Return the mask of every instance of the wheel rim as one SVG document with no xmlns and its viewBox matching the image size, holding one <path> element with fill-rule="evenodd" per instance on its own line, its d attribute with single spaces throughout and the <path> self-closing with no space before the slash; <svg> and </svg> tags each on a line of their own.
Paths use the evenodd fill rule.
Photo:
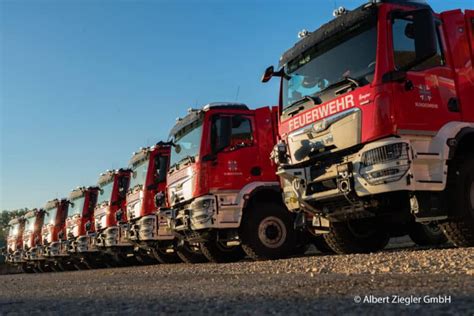
<svg viewBox="0 0 474 316">
<path fill-rule="evenodd" d="M 430 223 L 425 225 L 425 229 L 430 233 L 433 235 L 437 235 L 442 234 L 442 232 L 439 226 L 436 222 L 432 222 Z"/>
<path fill-rule="evenodd" d="M 258 230 L 258 235 L 259 239 L 264 246 L 270 248 L 277 248 L 281 246 L 285 242 L 287 234 L 286 226 L 282 220 L 276 217 L 270 216 L 261 221 Z"/>
<path fill-rule="evenodd" d="M 470 199 L 471 209 L 474 209 L 474 180 L 471 184 L 470 191 Z"/>
</svg>

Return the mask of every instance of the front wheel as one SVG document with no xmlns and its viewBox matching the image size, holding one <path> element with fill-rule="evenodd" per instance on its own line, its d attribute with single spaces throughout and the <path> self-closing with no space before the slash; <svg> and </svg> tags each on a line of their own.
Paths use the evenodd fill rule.
<svg viewBox="0 0 474 316">
<path fill-rule="evenodd" d="M 329 246 L 325 239 L 323 235 L 316 235 L 318 236 L 313 236 L 313 244 L 316 248 L 317 250 L 323 254 L 333 254 L 335 253 L 333 249 Z"/>
<path fill-rule="evenodd" d="M 293 254 L 296 246 L 296 232 L 293 227 L 293 218 L 289 212 L 283 205 L 276 203 L 256 203 L 248 207 L 245 211 L 240 230 L 241 244 L 243 249 L 248 256 L 255 260 L 263 260 L 283 258 L 287 257 Z"/>
<path fill-rule="evenodd" d="M 157 261 L 162 264 L 168 264 L 177 263 L 181 262 L 180 258 L 176 252 L 167 253 L 165 249 L 161 249 L 157 247 L 152 247 L 151 250 L 152 254 Z"/>
<path fill-rule="evenodd" d="M 369 253 L 380 251 L 388 244 L 390 237 L 388 233 L 381 227 L 377 227 L 377 224 L 366 221 L 353 221 L 349 222 L 335 222 L 331 224 L 330 232 L 323 235 L 328 245 L 336 254 Z"/>
<path fill-rule="evenodd" d="M 433 223 L 424 224 L 416 223 L 412 224 L 409 230 L 409 235 L 413 242 L 420 246 L 435 246 L 443 244 L 447 242 L 447 239 L 443 232 L 438 225 L 438 224 L 433 222 Z"/>
<path fill-rule="evenodd" d="M 240 245 L 234 246 L 229 246 L 225 245 L 217 240 L 213 239 L 200 243 L 200 247 L 203 254 L 210 262 L 217 263 L 224 263 L 235 262 L 239 261 L 245 257 L 245 253 Z"/>
<path fill-rule="evenodd" d="M 450 166 L 453 170 L 449 172 L 447 188 L 448 198 L 449 204 L 453 211 L 452 217 L 447 221 L 439 225 L 447 237 L 454 245 L 461 247 L 470 247 L 474 246 L 474 156 L 470 155 L 464 159 L 453 160 Z"/>
<path fill-rule="evenodd" d="M 190 244 L 187 242 L 185 242 L 184 245 L 177 247 L 176 251 L 179 258 L 185 263 L 203 263 L 208 262 L 207 258 L 204 256 L 200 250 L 198 245 Z"/>
</svg>

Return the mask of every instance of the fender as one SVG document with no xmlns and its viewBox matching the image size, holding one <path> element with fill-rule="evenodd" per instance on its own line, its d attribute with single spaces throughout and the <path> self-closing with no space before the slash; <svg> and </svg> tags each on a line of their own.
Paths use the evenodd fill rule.
<svg viewBox="0 0 474 316">
<path fill-rule="evenodd" d="M 266 190 L 276 191 L 274 192 L 281 194 L 282 190 L 279 182 L 251 182 L 242 188 L 242 189 L 238 194 L 236 199 L 236 203 L 238 204 L 240 209 L 243 210 L 247 205 L 249 201 L 253 198 L 258 195 L 259 192 Z"/>
<path fill-rule="evenodd" d="M 216 222 L 219 228 L 236 228 L 240 227 L 244 210 L 250 201 L 259 195 L 263 191 L 271 191 L 281 195 L 281 190 L 280 183 L 276 181 L 265 182 L 252 182 L 247 184 L 239 191 L 231 192 L 221 191 L 211 192 L 216 196 L 219 201 L 219 209 Z M 221 203 L 223 197 L 226 201 L 225 204 Z M 283 199 L 280 200 L 283 204 Z"/>
<path fill-rule="evenodd" d="M 474 124 L 471 125 L 473 126 L 467 127 L 463 127 L 457 134 L 454 138 L 451 138 L 447 140 L 447 144 L 449 147 L 449 153 L 448 157 L 451 161 L 456 155 L 460 146 L 464 139 L 471 138 L 474 140 Z M 474 146 L 473 149 L 474 151 Z"/>
</svg>

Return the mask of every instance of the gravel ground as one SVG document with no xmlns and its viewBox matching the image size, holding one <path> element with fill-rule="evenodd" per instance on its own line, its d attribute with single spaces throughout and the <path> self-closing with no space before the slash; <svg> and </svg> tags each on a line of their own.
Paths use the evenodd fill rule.
<svg viewBox="0 0 474 316">
<path fill-rule="evenodd" d="M 356 314 L 360 313 L 398 315 L 402 313 L 474 315 L 474 248 L 468 249 L 441 249 L 431 250 L 409 249 L 396 249 L 374 254 L 342 255 L 325 256 L 315 254 L 304 257 L 262 262 L 242 262 L 230 264 L 206 264 L 192 265 L 186 264 L 146 266 L 57 273 L 9 275 L 0 276 L 1 287 L 0 298 L 0 315 L 35 314 L 117 314 L 172 314 L 313 314 L 319 312 Z M 427 299 L 441 298 L 451 298 L 445 303 L 425 303 Z M 399 299 L 395 304 L 391 301 L 395 298 Z"/>
</svg>

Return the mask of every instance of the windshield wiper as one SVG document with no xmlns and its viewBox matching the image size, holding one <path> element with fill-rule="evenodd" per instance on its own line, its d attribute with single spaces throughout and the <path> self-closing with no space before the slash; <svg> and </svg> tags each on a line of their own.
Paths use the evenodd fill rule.
<svg viewBox="0 0 474 316">
<path fill-rule="evenodd" d="M 317 105 L 322 103 L 322 100 L 318 97 L 317 97 L 306 95 L 305 96 L 293 102 L 288 106 L 286 107 L 284 111 L 286 111 L 295 106 L 299 104 L 300 104 L 304 103 L 308 101 L 312 101 L 314 105 Z M 297 109 L 287 114 L 290 116 L 293 116 L 300 112 L 300 111 L 304 109 L 304 107 L 302 106 Z"/>
<path fill-rule="evenodd" d="M 327 90 L 341 85 L 345 83 L 347 83 L 351 84 L 351 86 L 359 87 L 363 84 L 357 79 L 349 76 L 345 76 L 344 78 L 338 81 L 331 84 L 320 91 L 319 94 L 320 94 Z M 339 90 L 334 92 L 336 95 L 340 94 L 341 90 Z M 345 91 L 345 89 L 344 89 L 341 91 Z"/>
<path fill-rule="evenodd" d="M 177 166 L 183 163 L 194 163 L 195 161 L 195 157 L 190 155 L 183 157 L 182 159 L 175 163 L 169 168 L 169 172 L 172 173 Z"/>
<path fill-rule="evenodd" d="M 177 164 L 179 165 L 183 163 L 194 163 L 195 159 L 194 160 L 194 156 L 189 155 L 187 156 L 186 156 L 179 161 L 178 162 Z"/>
<path fill-rule="evenodd" d="M 133 192 L 135 189 L 136 188 L 139 186 L 142 186 L 142 184 L 136 184 L 135 186 L 131 187 L 128 189 L 128 193 Z"/>
</svg>

